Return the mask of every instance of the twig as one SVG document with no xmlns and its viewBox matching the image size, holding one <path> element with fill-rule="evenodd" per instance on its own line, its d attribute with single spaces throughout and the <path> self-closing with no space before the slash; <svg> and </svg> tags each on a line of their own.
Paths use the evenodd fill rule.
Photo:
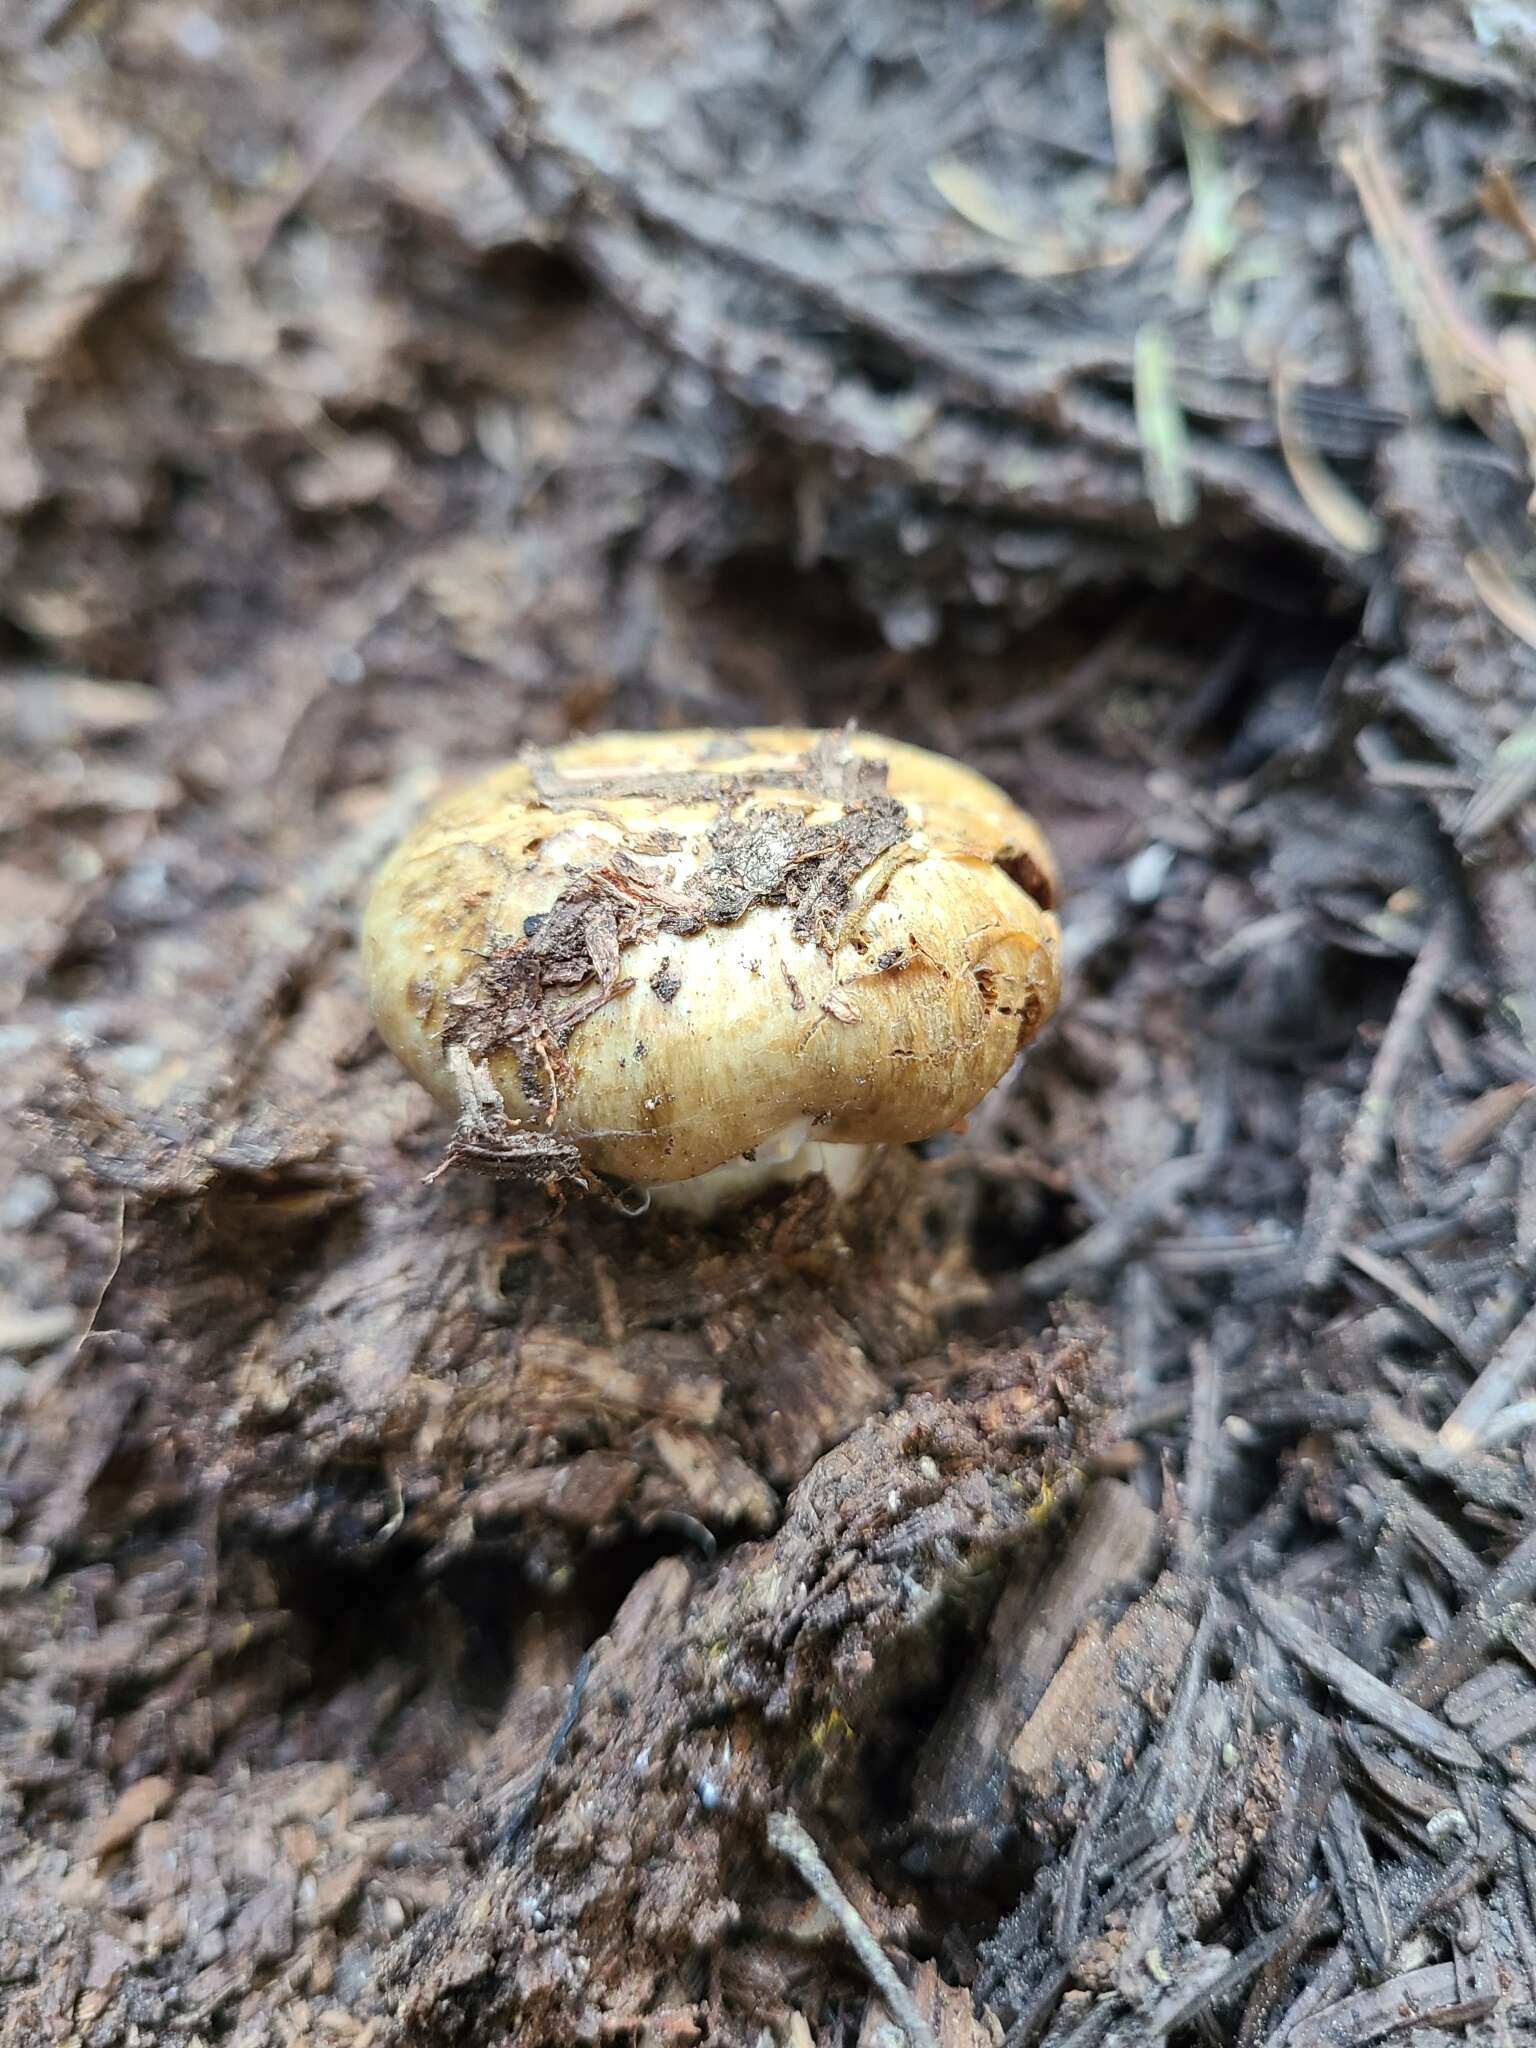
<svg viewBox="0 0 1536 2048">
<path fill-rule="evenodd" d="M 1531 1309 L 1505 1341 L 1440 1428 L 1439 1442 L 1448 1452 L 1459 1453 L 1475 1448 L 1490 1426 L 1536 1368 L 1536 1309 Z"/>
<path fill-rule="evenodd" d="M 97 1324 L 108 1295 L 122 1265 L 126 1239 L 127 1196 L 120 1192 L 116 1195 L 112 1235 L 112 1252 L 100 1283 L 95 1293 L 89 1313 L 63 1369 L 66 1373 L 77 1364 Z"/>
<path fill-rule="evenodd" d="M 532 1780 L 507 1817 L 500 1834 L 500 1847 L 505 1854 L 516 1845 L 536 1813 L 550 1774 L 558 1763 L 578 1720 L 594 1657 L 589 1649 L 581 1658 L 570 1680 L 566 1701 L 556 1728 L 537 1766 Z"/>
<path fill-rule="evenodd" d="M 1465 1358 L 1469 1350 L 1467 1339 L 1437 1300 L 1425 1292 L 1399 1265 L 1367 1246 L 1348 1245 L 1341 1248 L 1341 1256 L 1419 1317 L 1442 1336 Z"/>
<path fill-rule="evenodd" d="M 1245 1589 L 1249 1602 L 1268 1634 L 1297 1661 L 1336 1692 L 1361 1715 L 1383 1727 L 1410 1746 L 1455 1768 L 1478 1769 L 1481 1758 L 1468 1740 L 1345 1655 L 1291 1611 L 1286 1604 L 1250 1585 Z"/>
<path fill-rule="evenodd" d="M 1319 1841 L 1351 1944 L 1376 1980 L 1388 1975 L 1393 1961 L 1393 1932 L 1391 1920 L 1382 1892 L 1380 1878 L 1354 1801 L 1341 1788 L 1330 1799 Z"/>
<path fill-rule="evenodd" d="M 1180 1568 L 1197 1579 L 1206 1567 L 1210 1518 L 1221 1446 L 1222 1362 L 1215 1342 L 1196 1340 L 1191 1347 L 1191 1430 L 1185 1460 L 1183 1511 L 1176 1538 L 1175 1553 Z"/>
<path fill-rule="evenodd" d="M 1349 1229 L 1386 1138 L 1393 1103 L 1446 970 L 1451 950 L 1451 921 L 1443 914 L 1429 933 L 1406 980 L 1376 1056 L 1354 1124 L 1345 1143 L 1343 1169 L 1305 1271 L 1305 1282 L 1309 1288 L 1322 1289 L 1332 1280 Z"/>
<path fill-rule="evenodd" d="M 872 1932 L 840 1888 L 807 1830 L 794 1815 L 784 1812 L 769 1815 L 766 1834 L 770 1844 L 791 1862 L 819 1901 L 836 1920 L 889 2013 L 914 2048 L 938 2048 L 937 2039 Z"/>
<path fill-rule="evenodd" d="M 1536 1398 L 1526 1398 L 1502 1410 L 1483 1430 L 1480 1441 L 1483 1447 L 1492 1450 L 1516 1441 L 1528 1434 L 1536 1432 Z"/>
<path fill-rule="evenodd" d="M 308 123 L 298 145 L 299 166 L 296 178 L 276 195 L 246 230 L 248 260 L 259 261 L 285 220 L 301 202 L 351 134 L 423 54 L 427 39 L 420 25 L 401 22 L 377 40 L 339 80 L 333 82 Z"/>
<path fill-rule="evenodd" d="M 1506 377 L 1496 343 L 1459 300 L 1431 231 L 1406 203 L 1383 149 L 1373 137 L 1341 146 L 1338 161 L 1355 185 L 1361 206 L 1392 283 L 1413 325 L 1437 402 L 1444 412 L 1458 411 L 1482 390 L 1503 391 Z"/>
<path fill-rule="evenodd" d="M 1016 1285 L 1025 1298 L 1044 1298 L 1074 1286 L 1080 1287 L 1121 1266 L 1132 1251 L 1144 1240 L 1164 1226 L 1168 1211 L 1184 1196 L 1194 1191 L 1210 1177 L 1219 1161 L 1212 1153 L 1179 1156 L 1150 1171 L 1136 1189 L 1114 1210 L 1066 1246 L 1035 1259 L 1018 1274 Z"/>
<path fill-rule="evenodd" d="M 1433 1645 L 1403 1682 L 1403 1694 L 1424 1706 L 1439 1701 L 1477 1671 L 1486 1654 L 1487 1648 L 1512 1610 L 1529 1601 L 1536 1590 L 1536 1532 L 1523 1539 L 1488 1577 L 1482 1592 L 1459 1612 L 1447 1633 Z"/>
</svg>

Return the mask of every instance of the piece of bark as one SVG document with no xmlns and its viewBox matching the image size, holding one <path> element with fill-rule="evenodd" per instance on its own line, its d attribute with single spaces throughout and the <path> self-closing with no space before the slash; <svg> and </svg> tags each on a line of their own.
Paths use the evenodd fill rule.
<svg viewBox="0 0 1536 2048">
<path fill-rule="evenodd" d="M 1035 1815 L 1071 1815 L 1086 1803 L 1087 1793 L 1108 1755 L 1132 1756 L 1148 1715 L 1166 1714 L 1196 1632 L 1185 1591 L 1171 1574 L 1165 1574 L 1111 1629 L 1090 1621 L 1079 1636 L 1008 1753 L 1020 1794 Z"/>
<path fill-rule="evenodd" d="M 766 1815 L 786 1805 L 843 1845 L 839 1824 L 868 1774 L 890 1766 L 905 1740 L 902 1703 L 943 1673 L 942 1642 L 985 1584 L 1080 1494 L 1083 1366 L 1020 1361 L 1014 1401 L 941 1402 L 928 1397 L 868 1425 L 818 1462 L 792 1495 L 776 1536 L 736 1548 L 709 1578 L 670 1558 L 641 1578 L 591 1658 L 574 1715 L 543 1781 L 538 1810 L 497 1847 L 454 1906 L 422 1924 L 380 1985 L 380 2013 L 399 2013 L 389 2039 L 491 2044 L 515 2021 L 524 2038 L 557 2039 L 600 2032 L 675 2003 L 669 1987 L 717 1943 L 724 1973 L 711 2010 L 711 2039 L 753 2042 L 762 2023 L 761 1982 L 792 1984 L 780 1951 L 788 1929 L 805 1925 L 804 1889 L 764 1842 Z M 842 1849 L 863 1864 L 862 1900 L 878 1902 L 879 1867 L 868 1868 L 850 1837 Z M 506 1813 L 503 1794 L 488 1785 L 485 1810 Z"/>
<path fill-rule="evenodd" d="M 984 1650 L 923 1747 L 914 1783 L 913 1808 L 917 1832 L 930 1845 L 926 1865 L 976 1874 L 999 1848 L 1010 1823 L 1007 1759 L 1012 1744 L 1039 1704 L 1078 1632 L 1097 1607 L 1119 1588 L 1135 1589 L 1155 1560 L 1159 1539 L 1158 1518 L 1126 1483 L 1101 1479 L 1090 1488 L 1079 1519 L 1063 1549 L 1044 1559 L 1035 1551 L 1023 1552 L 995 1609 Z"/>
<path fill-rule="evenodd" d="M 567 1567 L 589 1547 L 678 1518 L 711 1536 L 770 1527 L 780 1497 L 824 1450 L 890 1401 L 898 1374 L 940 1341 L 914 1196 L 921 1171 L 909 1154 L 891 1157 L 855 1207 L 839 1209 L 819 1180 L 714 1227 L 624 1221 L 584 1204 L 558 1215 L 465 1177 L 424 1188 L 391 1114 L 371 1125 L 375 1106 L 419 1113 L 393 1078 L 371 1077 L 350 1143 L 364 1171 L 330 1162 L 312 1133 L 270 1143 L 252 1131 L 160 1155 L 146 1133 L 115 1131 L 112 1170 L 143 1189 L 98 1317 L 111 1336 L 89 1340 L 43 1400 L 19 1467 L 2 1482 L 31 1541 L 77 1547 L 126 1513 L 213 1512 L 258 1543 L 305 1541 L 343 1557 L 430 1548 L 439 1562 L 510 1540 L 541 1574 Z"/>
</svg>

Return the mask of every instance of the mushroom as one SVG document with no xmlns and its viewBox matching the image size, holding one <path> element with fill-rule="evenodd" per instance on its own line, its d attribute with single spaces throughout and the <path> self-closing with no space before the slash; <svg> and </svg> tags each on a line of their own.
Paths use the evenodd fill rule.
<svg viewBox="0 0 1536 2048">
<path fill-rule="evenodd" d="M 820 1172 L 838 1192 L 855 1186 L 881 1147 L 921 1140 L 956 1125 L 995 1084 L 1056 1007 L 1060 978 L 1053 862 L 1037 825 L 988 780 L 934 753 L 867 733 L 761 729 L 610 734 L 523 756 L 435 806 L 385 863 L 366 911 L 363 946 L 369 1000 L 380 1035 L 409 1071 L 460 1118 L 447 1158 L 542 1182 L 621 1183 L 638 1209 L 651 1197 L 702 1215 L 770 1186 Z"/>
</svg>

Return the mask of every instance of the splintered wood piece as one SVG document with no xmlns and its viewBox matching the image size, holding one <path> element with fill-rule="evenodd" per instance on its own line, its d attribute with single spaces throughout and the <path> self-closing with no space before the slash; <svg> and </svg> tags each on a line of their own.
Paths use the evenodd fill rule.
<svg viewBox="0 0 1536 2048">
<path fill-rule="evenodd" d="M 1054 1557 L 1031 1545 L 1022 1552 L 995 1609 L 985 1648 L 922 1749 L 914 1782 L 913 1812 L 920 1829 L 961 1848 L 969 1864 L 982 1862 L 1008 1815 L 1006 1759 L 1011 1746 L 1039 1704 L 1083 1624 L 1109 1594 L 1137 1589 L 1155 1560 L 1159 1539 L 1158 1519 L 1127 1483 L 1100 1479 L 1090 1489 L 1068 1542 Z"/>
<path fill-rule="evenodd" d="M 1166 1713 L 1197 1632 L 1180 1582 L 1167 1573 L 1111 1628 L 1091 1619 L 1084 1627 L 1007 1754 L 1022 1798 L 1054 1805 L 1090 1762 L 1123 1752 L 1160 1701 Z"/>
</svg>

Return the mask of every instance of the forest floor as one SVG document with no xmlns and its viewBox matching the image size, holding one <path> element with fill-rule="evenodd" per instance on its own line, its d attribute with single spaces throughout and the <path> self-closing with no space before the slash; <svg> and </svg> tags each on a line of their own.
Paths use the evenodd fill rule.
<svg viewBox="0 0 1536 2048">
<path fill-rule="evenodd" d="M 886 0 L 433 0 L 416 12 L 353 0 L 16 0 L 0 43 L 0 2045 L 442 2048 L 575 2041 L 827 2048 L 1508 2042 L 1536 2020 L 1536 551 L 1536 25 L 1517 1 L 1163 0 L 1157 7 Z M 671 1230 L 453 1173 L 425 1184 L 448 1133 L 368 1030 L 354 937 L 369 874 L 432 791 L 529 746 L 605 728 L 855 721 L 969 761 L 1039 816 L 1062 860 L 1068 989 L 1056 1024 L 963 1131 L 896 1162 L 850 1218 L 812 1185 L 706 1233 Z"/>
</svg>

